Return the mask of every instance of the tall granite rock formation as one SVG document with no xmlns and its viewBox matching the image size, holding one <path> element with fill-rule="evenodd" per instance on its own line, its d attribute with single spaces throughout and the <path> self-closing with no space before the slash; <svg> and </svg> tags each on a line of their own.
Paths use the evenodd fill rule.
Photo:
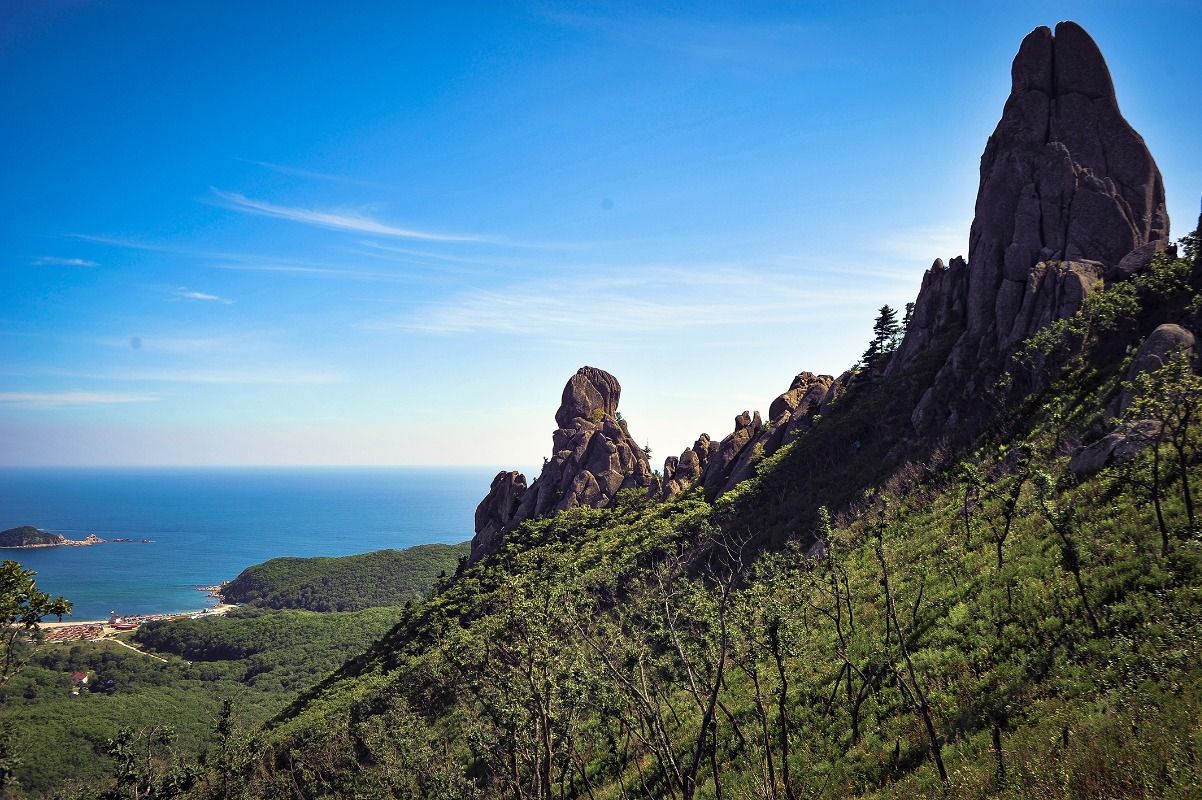
<svg viewBox="0 0 1202 800">
<path fill-rule="evenodd" d="M 975 218 L 970 231 L 969 257 L 935 261 L 924 277 L 904 340 L 891 359 L 885 377 L 899 376 L 935 347 L 946 359 L 911 414 L 912 431 L 899 431 L 892 447 L 904 450 L 906 438 L 917 436 L 930 441 L 971 436 L 984 415 L 982 400 L 1006 366 L 1006 358 L 1021 341 L 1051 322 L 1074 314 L 1085 298 L 1108 282 L 1127 279 L 1147 267 L 1155 253 L 1168 247 L 1169 225 L 1161 176 L 1145 144 L 1120 113 L 1107 65 L 1092 38 L 1074 22 L 1061 22 L 1054 30 L 1038 27 L 1023 40 L 1012 66 L 1012 87 L 1001 118 L 982 155 Z M 682 471 L 686 456 L 666 462 L 663 497 L 670 498 L 699 481 L 711 499 L 754 474 L 755 465 L 804 433 L 817 414 L 824 414 L 850 380 L 802 373 L 770 407 L 768 424 L 745 412 L 736 419 L 735 430 L 712 449 L 697 476 L 692 457 Z"/>
<path fill-rule="evenodd" d="M 1074 22 L 1061 22 L 1054 31 L 1040 26 L 1025 38 L 1012 65 L 1012 88 L 1001 118 L 982 155 L 975 219 L 971 227 L 968 262 L 955 258 L 947 268 L 939 260 L 925 276 L 909 331 L 889 367 L 888 375 L 899 374 L 942 335 L 957 337 L 949 357 L 911 418 L 918 433 L 955 428 L 973 413 L 972 406 L 997 377 L 1004 358 L 1016 344 L 1048 323 L 1076 312 L 1084 298 L 1108 281 L 1125 279 L 1147 264 L 1152 254 L 1167 243 L 1169 228 L 1162 178 L 1142 138 L 1120 114 L 1107 64 L 1093 40 Z"/>
<path fill-rule="evenodd" d="M 587 366 L 582 368 L 566 383 L 555 419 L 559 427 L 553 434 L 553 451 L 536 480 L 527 488 L 524 476 L 516 472 L 500 472 L 476 512 L 476 533 L 472 542 L 471 560 L 475 561 L 497 548 L 504 533 L 526 520 L 545 516 L 579 506 L 604 507 L 610 504 L 616 494 L 623 489 L 646 489 L 653 484 L 653 475 L 643 450 L 627 431 L 626 423 L 618 418 L 617 411 L 621 388 L 616 378 L 603 370 Z"/>
</svg>

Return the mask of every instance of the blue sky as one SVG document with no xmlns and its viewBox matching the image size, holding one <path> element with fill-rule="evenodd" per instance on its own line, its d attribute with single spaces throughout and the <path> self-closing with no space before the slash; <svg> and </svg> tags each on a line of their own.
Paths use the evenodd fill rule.
<svg viewBox="0 0 1202 800">
<path fill-rule="evenodd" d="M 742 409 L 764 409 L 799 370 L 838 374 L 862 352 L 877 307 L 912 300 L 926 266 L 966 250 L 980 154 L 1008 93 L 1010 59 L 1029 29 L 1070 17 L 1089 29 L 1109 61 L 1124 113 L 1148 142 L 1165 176 L 1175 236 L 1193 229 L 1202 182 L 1197 133 L 1202 127 L 1202 6 L 1194 2 L 677 5 L 119 2 L 6 0 L 0 8 L 0 288 L 0 463 L 9 465 L 126 464 L 537 464 L 547 452 L 561 385 L 583 363 L 611 370 L 623 383 L 622 411 L 659 463 L 704 432 L 723 437 Z"/>
</svg>

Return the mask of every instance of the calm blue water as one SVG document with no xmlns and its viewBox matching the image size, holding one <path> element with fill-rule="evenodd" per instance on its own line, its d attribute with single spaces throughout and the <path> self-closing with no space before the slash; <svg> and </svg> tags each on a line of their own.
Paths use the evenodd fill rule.
<svg viewBox="0 0 1202 800">
<path fill-rule="evenodd" d="M 278 556 L 335 556 L 435 542 L 454 543 L 469 539 L 473 532 L 473 513 L 496 471 L 488 468 L 316 468 L 0 469 L 0 530 L 27 524 L 78 539 L 92 532 L 102 537 L 153 538 L 154 544 L 117 543 L 81 548 L 64 547 L 30 550 L 0 550 L 0 558 L 16 560 L 37 571 L 39 588 L 73 600 L 76 619 L 100 619 L 113 610 L 123 613 L 167 612 L 201 608 L 212 601 L 192 587 L 231 579 L 247 566 Z"/>
</svg>

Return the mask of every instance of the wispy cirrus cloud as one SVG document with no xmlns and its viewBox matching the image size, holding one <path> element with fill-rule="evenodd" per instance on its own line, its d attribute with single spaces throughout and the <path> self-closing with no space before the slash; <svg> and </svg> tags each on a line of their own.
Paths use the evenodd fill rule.
<svg viewBox="0 0 1202 800">
<path fill-rule="evenodd" d="M 371 281 L 405 281 L 411 279 L 411 275 L 395 273 L 299 264 L 273 263 L 248 263 L 231 262 L 212 264 L 212 268 L 225 270 L 303 275 Z"/>
<path fill-rule="evenodd" d="M 173 297 L 178 299 L 208 302 L 213 302 L 221 304 L 232 304 L 234 301 L 214 294 L 187 289 L 186 287 L 182 287 L 175 289 L 172 293 Z"/>
<path fill-rule="evenodd" d="M 266 161 L 240 158 L 236 160 L 255 165 L 279 174 L 329 182 L 370 187 L 383 187 L 386 185 L 376 182 L 363 180 L 343 175 L 308 169 Z"/>
<path fill-rule="evenodd" d="M 80 258 L 67 258 L 51 256 L 44 256 L 35 260 L 33 263 L 38 266 L 60 266 L 83 267 L 96 267 L 101 266 L 97 262 Z"/>
<path fill-rule="evenodd" d="M 480 242 L 491 241 L 485 237 L 425 231 L 391 225 L 355 211 L 339 210 L 322 210 L 285 206 L 250 198 L 238 193 L 212 188 L 214 194 L 223 206 L 239 212 L 286 220 L 328 229 L 339 230 L 423 241 L 448 242 Z"/>
<path fill-rule="evenodd" d="M 707 265 L 691 268 L 653 266 L 614 272 L 600 270 L 604 277 L 585 276 L 509 286 L 495 290 L 474 290 L 416 307 L 405 313 L 361 323 L 365 329 L 414 331 L 428 333 L 487 333 L 554 338 L 603 335 L 612 338 L 718 327 L 760 326 L 770 323 L 787 323 L 800 319 L 858 317 L 866 306 L 888 297 L 887 287 L 867 291 L 861 287 L 826 286 L 814 281 L 800 281 L 797 275 L 734 267 Z"/>
<path fill-rule="evenodd" d="M 327 370 L 300 366 L 293 368 L 249 365 L 235 368 L 213 368 L 199 367 L 191 368 L 129 369 L 106 371 L 74 370 L 48 368 L 5 370 L 0 373 L 4 375 L 36 376 L 125 383 L 169 383 L 192 384 L 280 386 L 333 384 L 345 382 L 343 375 Z"/>
<path fill-rule="evenodd" d="M 93 391 L 65 391 L 63 392 L 0 392 L 0 406 L 33 409 L 49 409 L 75 406 L 106 405 L 154 401 L 158 399 L 156 395 Z"/>
</svg>

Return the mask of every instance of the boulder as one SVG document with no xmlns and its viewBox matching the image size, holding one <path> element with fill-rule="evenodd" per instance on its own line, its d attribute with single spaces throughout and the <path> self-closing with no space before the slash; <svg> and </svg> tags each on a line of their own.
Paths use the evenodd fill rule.
<svg viewBox="0 0 1202 800">
<path fill-rule="evenodd" d="M 571 428 L 575 420 L 581 419 L 599 422 L 606 416 L 613 418 L 616 413 L 621 390 L 620 385 L 615 377 L 605 371 L 587 366 L 581 368 L 568 382 L 563 390 L 560 408 L 556 411 L 555 419 L 561 429 Z"/>
<path fill-rule="evenodd" d="M 1087 477 L 1109 466 L 1121 464 L 1131 460 L 1140 451 L 1152 443 L 1157 437 L 1158 426 L 1155 422 L 1144 420 L 1123 423 L 1098 441 L 1077 451 L 1070 459 L 1069 470 L 1079 477 Z"/>
<path fill-rule="evenodd" d="M 670 499 L 685 492 L 700 479 L 716 446 L 707 434 L 702 433 L 691 448 L 684 450 L 679 458 L 671 457 L 665 460 L 662 494 L 663 499 Z"/>
<path fill-rule="evenodd" d="M 1177 255 L 1176 246 L 1164 240 L 1153 240 L 1139 246 L 1126 255 L 1113 267 L 1106 271 L 1105 279 L 1110 282 L 1128 279 L 1146 270 L 1150 265 L 1155 256 L 1163 252 L 1168 252 L 1174 259 Z"/>
<path fill-rule="evenodd" d="M 1126 383 L 1132 381 L 1141 374 L 1159 369 L 1175 354 L 1185 351 L 1191 351 L 1195 348 L 1196 338 L 1192 332 L 1176 324 L 1162 324 L 1146 337 L 1128 368 L 1125 378 Z M 1108 418 L 1119 418 L 1124 414 L 1134 398 L 1131 391 L 1124 389 L 1107 410 Z"/>
<path fill-rule="evenodd" d="M 740 455 L 762 431 L 763 425 L 759 412 L 752 414 L 745 411 L 735 418 L 735 430 L 721 441 L 706 467 L 702 481 L 707 498 L 711 500 L 725 490 L 733 468 Z"/>
</svg>

